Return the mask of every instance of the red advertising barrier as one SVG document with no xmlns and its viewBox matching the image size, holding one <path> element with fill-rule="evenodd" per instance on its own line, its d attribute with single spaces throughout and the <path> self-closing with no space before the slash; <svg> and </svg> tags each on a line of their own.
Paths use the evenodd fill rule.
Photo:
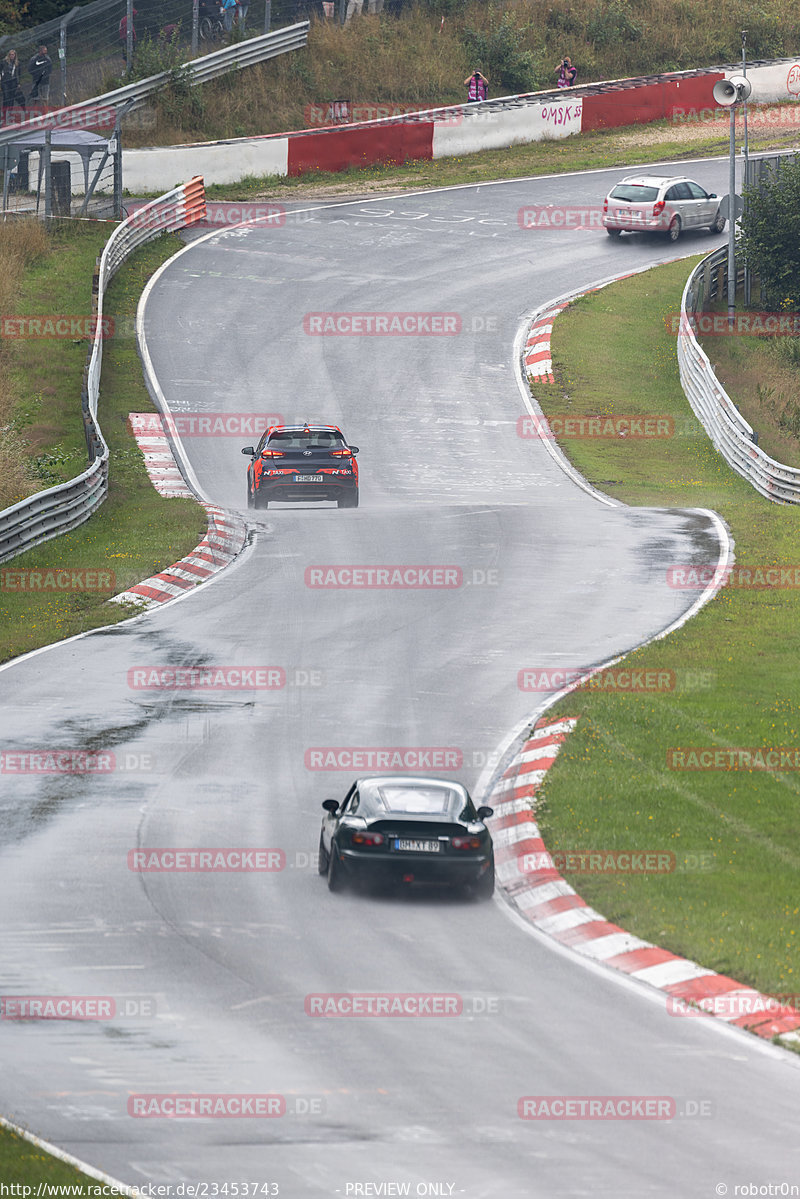
<svg viewBox="0 0 800 1199">
<path fill-rule="evenodd" d="M 583 96 L 582 131 L 644 123 L 669 117 L 676 111 L 717 107 L 713 97 L 713 85 L 725 77 L 723 72 L 702 75 L 606 91 L 599 94 Z"/>
<path fill-rule="evenodd" d="M 433 121 L 409 121 L 395 123 L 331 128 L 308 134 L 290 136 L 288 150 L 288 174 L 293 177 L 309 171 L 340 171 L 352 166 L 360 167 L 380 163 L 401 163 L 413 159 L 432 159 Z"/>
</svg>

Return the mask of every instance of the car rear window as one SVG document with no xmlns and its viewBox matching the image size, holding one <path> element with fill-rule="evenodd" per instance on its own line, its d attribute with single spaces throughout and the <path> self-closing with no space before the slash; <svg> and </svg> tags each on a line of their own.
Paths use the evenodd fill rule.
<svg viewBox="0 0 800 1199">
<path fill-rule="evenodd" d="M 656 200 L 658 196 L 658 189 L 652 186 L 636 184 L 619 184 L 613 188 L 610 194 L 610 198 L 630 202 L 651 202 Z"/>
<path fill-rule="evenodd" d="M 374 793 L 380 807 L 391 814 L 426 815 L 434 815 L 458 818 L 465 806 L 463 793 L 450 788 L 442 787 L 421 788 L 398 785 L 382 785 Z"/>
<path fill-rule="evenodd" d="M 343 443 L 343 436 L 335 431 L 325 430 L 313 430 L 304 433 L 296 431 L 276 433 L 271 436 L 268 443 L 271 446 L 279 445 L 285 449 L 315 447 L 324 448 Z"/>
</svg>

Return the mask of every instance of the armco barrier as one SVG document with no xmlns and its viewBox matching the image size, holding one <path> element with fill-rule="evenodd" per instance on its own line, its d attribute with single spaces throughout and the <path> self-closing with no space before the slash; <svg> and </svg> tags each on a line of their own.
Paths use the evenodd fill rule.
<svg viewBox="0 0 800 1199">
<path fill-rule="evenodd" d="M 776 462 L 755 444 L 753 429 L 744 418 L 717 379 L 707 356 L 695 339 L 690 317 L 707 308 L 709 301 L 727 292 L 727 247 L 721 247 L 702 261 L 689 276 L 682 298 L 677 351 L 682 386 L 692 408 L 709 435 L 715 448 L 735 470 L 765 497 L 775 502 L 800 503 L 800 470 Z"/>
<path fill-rule="evenodd" d="M 89 460 L 89 468 L 74 479 L 36 494 L 0 512 L 0 562 L 7 560 L 29 548 L 76 527 L 88 519 L 107 496 L 109 452 L 98 423 L 97 412 L 103 345 L 102 331 L 103 301 L 106 288 L 125 259 L 140 246 L 164 232 L 172 232 L 200 221 L 206 216 L 203 178 L 196 178 L 140 209 L 114 230 L 103 250 L 94 286 L 96 329 L 84 373 L 82 404 Z"/>
<path fill-rule="evenodd" d="M 203 174 L 207 183 L 224 184 L 236 182 L 246 175 L 294 176 L 317 170 L 335 171 L 414 159 L 434 159 L 533 142 L 547 138 L 563 138 L 582 131 L 634 124 L 671 117 L 691 119 L 701 112 L 710 113 L 717 107 L 713 99 L 713 84 L 742 70 L 735 64 L 583 85 L 568 89 L 508 96 L 473 104 L 459 104 L 366 121 L 271 135 L 154 149 L 123 150 L 124 186 L 133 193 L 160 191 L 183 174 Z M 758 61 L 747 64 L 757 101 L 800 100 L 800 61 L 788 59 L 770 63 Z"/>
</svg>

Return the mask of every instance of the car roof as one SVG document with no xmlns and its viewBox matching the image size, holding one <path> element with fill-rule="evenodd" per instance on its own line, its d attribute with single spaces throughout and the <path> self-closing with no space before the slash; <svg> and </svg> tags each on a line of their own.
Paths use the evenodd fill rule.
<svg viewBox="0 0 800 1199">
<path fill-rule="evenodd" d="M 646 175 L 627 176 L 619 182 L 623 183 L 636 184 L 661 187 L 665 184 L 672 184 L 677 182 L 692 181 L 686 176 L 668 176 Z"/>
<path fill-rule="evenodd" d="M 454 780 L 423 776 L 414 776 L 398 774 L 377 776 L 367 776 L 357 779 L 358 787 L 364 786 L 374 788 L 391 785 L 401 785 L 405 787 L 411 787 L 428 788 L 432 787 L 445 788 L 452 790 L 458 790 L 467 794 L 466 787 Z"/>
</svg>

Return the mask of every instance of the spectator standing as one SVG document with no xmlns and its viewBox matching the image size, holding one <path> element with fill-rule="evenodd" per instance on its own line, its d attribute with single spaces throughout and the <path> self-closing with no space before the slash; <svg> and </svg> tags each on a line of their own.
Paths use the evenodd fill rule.
<svg viewBox="0 0 800 1199">
<path fill-rule="evenodd" d="M 348 0 L 345 18 L 345 24 L 348 24 L 354 15 L 361 15 L 363 11 L 364 0 Z"/>
<path fill-rule="evenodd" d="M 249 7 L 250 0 L 238 0 L 237 24 L 242 33 L 245 31 L 246 18 Z"/>
<path fill-rule="evenodd" d="M 24 95 L 21 95 L 19 65 L 16 52 L 12 48 L 7 54 L 0 65 L 0 87 L 2 91 L 2 107 L 4 111 L 20 103 L 20 95 L 22 104 L 24 104 Z"/>
<path fill-rule="evenodd" d="M 464 85 L 468 87 L 468 103 L 476 102 L 488 99 L 488 80 L 476 67 L 471 76 L 464 80 Z"/>
<path fill-rule="evenodd" d="M 223 24 L 224 30 L 228 33 L 232 31 L 233 21 L 238 5 L 236 0 L 222 0 L 222 8 Z"/>
<path fill-rule="evenodd" d="M 28 100 L 40 99 L 46 105 L 49 99 L 50 80 L 53 64 L 47 53 L 46 45 L 41 45 L 37 53 L 29 61 L 28 70 L 33 82 L 33 86 Z"/>
<path fill-rule="evenodd" d="M 557 88 L 567 88 L 573 86 L 577 75 L 577 69 L 572 64 L 569 56 L 565 56 L 557 68 L 558 72 Z"/>
</svg>

